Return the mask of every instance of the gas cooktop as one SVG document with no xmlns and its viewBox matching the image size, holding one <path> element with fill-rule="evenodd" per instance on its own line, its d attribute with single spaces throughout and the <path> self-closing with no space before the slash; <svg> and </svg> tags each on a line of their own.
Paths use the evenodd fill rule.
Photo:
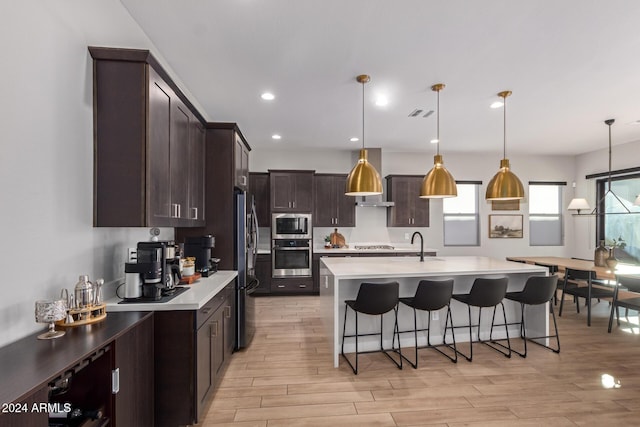
<svg viewBox="0 0 640 427">
<path fill-rule="evenodd" d="M 375 244 L 373 245 L 356 245 L 355 244 L 354 249 L 359 250 L 395 250 L 394 246 L 385 244 Z"/>
</svg>

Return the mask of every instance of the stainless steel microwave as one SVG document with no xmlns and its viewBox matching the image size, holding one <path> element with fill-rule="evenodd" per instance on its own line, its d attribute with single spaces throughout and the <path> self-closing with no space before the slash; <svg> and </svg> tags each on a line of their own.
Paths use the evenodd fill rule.
<svg viewBox="0 0 640 427">
<path fill-rule="evenodd" d="M 312 214 L 284 213 L 274 213 L 272 216 L 272 222 L 271 226 L 272 234 L 272 239 L 312 239 Z"/>
</svg>

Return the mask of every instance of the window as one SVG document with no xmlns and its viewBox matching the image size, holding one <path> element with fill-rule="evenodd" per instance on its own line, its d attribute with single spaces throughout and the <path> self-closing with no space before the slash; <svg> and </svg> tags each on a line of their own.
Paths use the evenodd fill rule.
<svg viewBox="0 0 640 427">
<path fill-rule="evenodd" d="M 531 246 L 562 246 L 564 238 L 563 227 L 562 204 L 562 192 L 563 186 L 567 183 L 559 182 L 549 183 L 543 182 L 539 183 L 533 182 L 529 182 L 529 233 Z"/>
<path fill-rule="evenodd" d="M 482 182 L 465 182 L 458 182 L 457 187 L 458 197 L 443 199 L 444 244 L 444 246 L 479 246 L 480 241 L 479 236 L 479 229 L 480 225 L 479 216 L 479 189 Z"/>
<path fill-rule="evenodd" d="M 607 213 L 598 217 L 597 226 L 597 232 L 598 240 L 610 241 L 621 237 L 625 243 L 625 248 L 616 248 L 615 255 L 621 262 L 632 263 L 638 263 L 640 259 L 640 214 L 619 214 L 626 211 L 636 212 L 640 211 L 640 207 L 632 205 L 640 193 L 640 174 L 612 177 L 610 193 L 606 193 L 608 188 L 607 179 L 597 180 L 597 193 L 598 200 L 602 200 L 603 205 L 599 206 L 599 211 Z"/>
</svg>

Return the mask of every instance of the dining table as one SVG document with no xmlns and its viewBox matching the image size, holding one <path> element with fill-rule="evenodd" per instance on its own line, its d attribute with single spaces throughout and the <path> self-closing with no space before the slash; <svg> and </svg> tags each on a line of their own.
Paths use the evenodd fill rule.
<svg viewBox="0 0 640 427">
<path fill-rule="evenodd" d="M 520 257 L 517 256 L 513 257 L 505 257 L 509 261 L 523 262 L 529 264 L 534 264 L 548 266 L 557 266 L 559 272 L 563 273 L 567 268 L 580 270 L 595 271 L 597 279 L 603 279 L 614 280 L 616 272 L 618 272 L 618 268 L 614 269 L 607 267 L 596 266 L 593 260 L 588 260 L 584 259 L 550 256 L 528 256 Z M 627 270 L 627 266 L 620 265 L 619 270 Z"/>
</svg>

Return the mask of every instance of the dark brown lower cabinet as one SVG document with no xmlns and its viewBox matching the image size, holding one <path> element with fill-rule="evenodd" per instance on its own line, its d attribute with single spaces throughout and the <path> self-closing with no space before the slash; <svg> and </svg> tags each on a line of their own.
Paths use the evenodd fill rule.
<svg viewBox="0 0 640 427">
<path fill-rule="evenodd" d="M 288 277 L 286 278 L 272 278 L 271 283 L 271 294 L 313 294 L 313 277 Z"/>
<path fill-rule="evenodd" d="M 233 281 L 199 310 L 161 311 L 155 313 L 155 426 L 175 426 L 196 424 L 202 420 L 205 411 L 229 363 L 235 344 L 235 284 Z"/>
<path fill-rule="evenodd" d="M 153 318 L 149 317 L 136 327 L 115 340 L 114 367 L 118 369 L 119 391 L 114 396 L 115 425 L 120 426 L 154 426 L 154 414 L 153 403 L 149 401 L 154 392 L 153 348 L 154 330 Z"/>
<path fill-rule="evenodd" d="M 56 425 L 61 419 L 66 421 L 67 412 L 74 409 L 99 412 L 99 419 L 93 420 L 86 418 L 69 425 L 96 426 L 154 426 L 153 367 L 154 362 L 153 343 L 153 313 L 130 312 L 126 313 L 109 313 L 105 320 L 89 327 L 67 328 L 65 336 L 52 341 L 38 340 L 35 334 L 0 348 L 0 365 L 4 369 L 0 378 L 0 402 L 3 406 L 0 416 L 0 426 L 39 426 Z"/>
<path fill-rule="evenodd" d="M 270 254 L 258 254 L 256 258 L 255 273 L 256 277 L 259 282 L 258 288 L 253 293 L 259 295 L 271 294 L 271 287 L 272 263 Z"/>
</svg>

